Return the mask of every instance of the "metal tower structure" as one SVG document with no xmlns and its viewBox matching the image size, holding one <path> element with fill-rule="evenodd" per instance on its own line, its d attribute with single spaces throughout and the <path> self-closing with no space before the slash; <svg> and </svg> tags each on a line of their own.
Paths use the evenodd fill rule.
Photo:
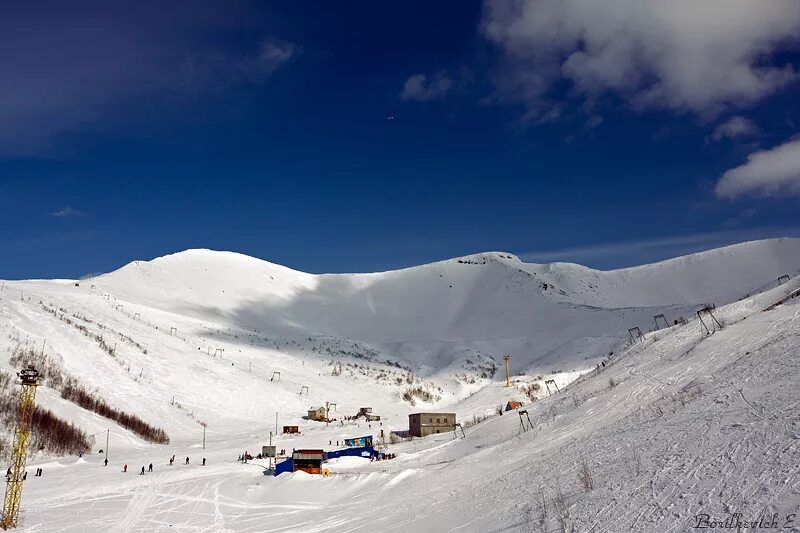
<svg viewBox="0 0 800 533">
<path fill-rule="evenodd" d="M 505 363 L 506 381 L 506 387 L 510 387 L 510 376 L 509 367 L 510 355 L 505 355 L 504 358 Z"/>
<path fill-rule="evenodd" d="M 18 373 L 20 380 L 17 384 L 21 385 L 20 403 L 13 452 L 10 469 L 10 473 L 7 477 L 7 485 L 4 500 L 2 521 L 0 523 L 4 529 L 15 528 L 18 524 L 21 500 L 21 496 L 31 429 L 36 389 L 39 385 L 38 379 L 39 374 L 32 364 Z"/>
</svg>

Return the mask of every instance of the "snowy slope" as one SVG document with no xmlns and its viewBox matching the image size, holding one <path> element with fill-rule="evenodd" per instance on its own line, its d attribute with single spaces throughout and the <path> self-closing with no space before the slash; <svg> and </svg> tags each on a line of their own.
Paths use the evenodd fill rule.
<svg viewBox="0 0 800 533">
<path fill-rule="evenodd" d="M 90 282 L 116 299 L 210 320 L 221 325 L 249 328 L 274 335 L 326 335 L 362 340 L 400 358 L 439 370 L 474 350 L 492 357 L 512 352 L 514 369 L 541 372 L 549 365 L 574 364 L 603 355 L 614 349 L 629 327 L 652 328 L 654 314 L 665 313 L 670 321 L 692 315 L 697 304 L 712 302 L 722 305 L 775 281 L 778 276 L 800 270 L 800 241 L 791 238 L 740 244 L 641 267 L 602 272 L 571 264 L 529 265 L 506 253 L 485 253 L 392 272 L 343 275 L 310 275 L 238 254 L 194 249 L 148 262 L 136 262 Z"/>
<path fill-rule="evenodd" d="M 118 426 L 60 399 L 55 391 L 42 387 L 39 401 L 97 436 L 100 448 L 107 428 L 111 428 L 112 467 L 98 470 L 98 457 L 33 460 L 46 463 L 47 478 L 26 484 L 37 513 L 25 515 L 26 525 L 37 531 L 125 531 L 163 529 L 186 531 L 327 531 L 406 528 L 434 531 L 460 526 L 471 532 L 503 527 L 528 531 L 539 485 L 551 498 L 557 471 L 564 476 L 579 530 L 615 531 L 666 525 L 670 518 L 684 520 L 700 504 L 683 502 L 681 494 L 703 494 L 708 506 L 740 502 L 749 509 L 769 504 L 783 512 L 797 493 L 796 400 L 792 400 L 797 381 L 797 307 L 787 304 L 767 314 L 759 310 L 798 284 L 796 278 L 774 289 L 778 276 L 800 270 L 800 240 L 782 239 L 747 243 L 641 267 L 603 273 L 570 264 L 528 265 L 509 254 L 492 252 L 379 274 L 310 275 L 237 254 L 196 249 L 129 266 L 89 280 L 5 282 L 0 292 L 0 349 L 46 341 L 45 353 L 117 407 L 134 412 L 170 433 L 170 446 L 150 445 Z M 541 395 L 531 412 L 537 430 L 518 436 L 519 418 L 495 416 L 468 431 L 468 439 L 452 441 L 452 435 L 391 446 L 402 455 L 394 463 L 332 465 L 342 473 L 330 479 L 264 479 L 258 467 L 231 462 L 242 451 L 263 445 L 278 413 L 280 424 L 300 423 L 302 436 L 278 439 L 279 447 L 309 446 L 330 448 L 328 442 L 385 429 L 405 429 L 409 411 L 431 408 L 453 410 L 463 419 L 491 413 L 508 399 L 527 399 L 519 388 L 554 376 L 561 387 L 605 358 L 614 363 L 597 377 L 590 373 L 550 400 Z M 690 318 L 704 302 L 714 302 L 732 326 L 703 339 L 695 322 L 646 335 L 648 340 L 627 351 L 628 327 L 652 328 L 653 314 Z M 327 401 L 337 402 L 336 415 L 352 414 L 364 404 L 384 416 L 383 426 L 321 424 L 300 419 L 308 408 Z M 769 468 L 765 494 L 736 492 L 735 470 L 712 460 L 712 454 L 727 450 L 743 469 Z M 575 464 L 582 453 L 591 464 L 600 488 L 583 498 L 575 490 Z M 635 477 L 617 464 L 634 448 L 654 450 L 641 460 L 649 470 Z M 112 357 L 62 318 L 70 317 L 117 345 Z M 526 372 L 510 390 L 501 386 L 502 353 L 511 353 L 514 370 Z M 164 467 L 167 456 L 209 457 L 208 469 Z M 438 397 L 414 407 L 400 397 L 411 381 Z M 124 478 L 119 472 L 120 463 L 157 465 L 155 476 Z M 757 455 L 757 442 L 735 449 L 734 440 L 758 435 L 772 447 Z M 714 418 L 700 441 L 686 437 L 706 417 Z M 208 449 L 202 451 L 200 420 L 208 423 Z M 762 294 L 720 309 L 746 294 L 766 289 Z M 474 504 L 497 490 L 510 496 Z M 421 498 L 429 486 L 437 486 L 437 497 Z M 718 476 L 721 486 L 707 487 L 708 476 Z M 375 513 L 358 513 L 365 501 Z M 761 365 L 782 370 L 760 374 Z M 724 427 L 729 412 L 739 418 Z M 756 406 L 748 412 L 740 396 Z M 405 505 L 389 506 L 388 497 Z M 331 375 L 340 362 L 342 375 Z M 627 490 L 631 499 L 616 500 Z"/>
</svg>

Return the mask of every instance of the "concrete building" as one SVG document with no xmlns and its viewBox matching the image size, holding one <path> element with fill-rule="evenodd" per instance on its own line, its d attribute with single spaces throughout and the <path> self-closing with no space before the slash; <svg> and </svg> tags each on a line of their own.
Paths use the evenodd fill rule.
<svg viewBox="0 0 800 533">
<path fill-rule="evenodd" d="M 327 411 L 325 407 L 311 407 L 308 411 L 308 419 L 318 421 L 325 421 L 327 417 Z"/>
<path fill-rule="evenodd" d="M 409 415 L 409 432 L 410 436 L 423 437 L 433 434 L 451 432 L 455 430 L 456 421 L 456 417 L 455 413 L 417 413 Z"/>
</svg>

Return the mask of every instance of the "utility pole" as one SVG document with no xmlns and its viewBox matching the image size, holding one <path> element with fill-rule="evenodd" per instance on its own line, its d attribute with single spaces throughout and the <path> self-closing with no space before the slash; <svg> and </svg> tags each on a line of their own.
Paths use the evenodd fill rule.
<svg viewBox="0 0 800 533">
<path fill-rule="evenodd" d="M 275 417 L 275 433 L 277 436 L 278 432 L 278 413 L 276 410 Z"/>
<path fill-rule="evenodd" d="M 107 438 L 105 450 L 105 459 L 107 462 L 108 456 L 109 438 L 110 434 L 110 430 L 111 429 L 107 430 Z"/>
<path fill-rule="evenodd" d="M 206 429 L 207 425 L 205 422 L 201 422 L 201 424 L 203 427 L 203 448 L 205 451 L 206 445 Z"/>
<path fill-rule="evenodd" d="M 504 357 L 505 364 L 506 378 L 506 387 L 510 387 L 510 374 L 509 367 L 510 355 L 506 354 Z"/>
<path fill-rule="evenodd" d="M 270 454 L 269 461 L 269 469 L 271 470 L 273 467 L 273 458 L 272 454 Z M 270 431 L 269 437 L 269 441 L 270 451 L 272 448 L 272 431 Z"/>
</svg>

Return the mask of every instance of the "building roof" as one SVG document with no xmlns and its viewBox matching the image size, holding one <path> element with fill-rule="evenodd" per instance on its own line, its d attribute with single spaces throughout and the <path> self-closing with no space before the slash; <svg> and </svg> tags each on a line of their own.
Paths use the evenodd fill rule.
<svg viewBox="0 0 800 533">
<path fill-rule="evenodd" d="M 409 417 L 414 416 L 456 416 L 455 413 L 435 412 L 426 412 L 422 413 L 415 413 L 409 414 Z"/>
<path fill-rule="evenodd" d="M 311 407 L 307 410 L 312 411 L 316 411 L 321 409 L 325 409 L 322 407 Z"/>
</svg>

